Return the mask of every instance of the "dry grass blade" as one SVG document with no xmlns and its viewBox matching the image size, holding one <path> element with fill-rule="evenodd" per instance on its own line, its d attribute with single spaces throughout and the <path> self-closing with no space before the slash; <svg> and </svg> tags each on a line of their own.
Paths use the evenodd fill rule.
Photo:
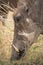
<svg viewBox="0 0 43 65">
<path fill-rule="evenodd" d="M 2 4 L 3 6 L 8 8 L 9 10 L 14 11 L 14 9 L 8 5 L 6 4 L 7 5 L 3 4 Z"/>
<path fill-rule="evenodd" d="M 6 15 L 6 13 L 1 10 L 0 11 L 0 15 Z"/>
<path fill-rule="evenodd" d="M 1 9 L 7 13 L 6 9 L 1 6 L 0 7 Z"/>
<path fill-rule="evenodd" d="M 7 10 L 5 9 L 9 10 L 14 11 L 14 7 L 12 3 L 11 3 L 13 7 L 13 9 L 9 4 L 9 0 L 7 4 L 6 2 L 0 0 L 0 5 L 4 7 L 5 8 L 2 10 Z"/>
<path fill-rule="evenodd" d="M 0 3 L 6 4 L 8 3 L 3 2 L 5 1 L 0 0 Z"/>
</svg>

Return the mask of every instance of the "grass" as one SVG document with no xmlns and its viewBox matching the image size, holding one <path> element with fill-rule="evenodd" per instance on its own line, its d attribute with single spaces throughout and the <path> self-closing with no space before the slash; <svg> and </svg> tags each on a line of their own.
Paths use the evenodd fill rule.
<svg viewBox="0 0 43 65">
<path fill-rule="evenodd" d="M 8 60 L 4 61 L 6 60 L 1 60 L 1 57 L 0 60 L 0 65 L 43 65 L 43 35 L 41 35 L 38 37 L 38 41 L 37 39 L 36 43 L 33 44 L 30 48 L 31 49 L 27 49 L 27 51 L 25 57 L 24 57 L 21 59 L 17 61 L 10 61 Z M 1 41 L 0 40 L 0 42 L 1 42 Z"/>
</svg>

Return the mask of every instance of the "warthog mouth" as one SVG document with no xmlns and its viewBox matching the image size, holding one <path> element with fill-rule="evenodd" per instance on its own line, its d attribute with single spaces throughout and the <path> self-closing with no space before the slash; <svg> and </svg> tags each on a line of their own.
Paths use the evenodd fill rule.
<svg viewBox="0 0 43 65">
<path fill-rule="evenodd" d="M 22 59 L 20 58 L 25 56 L 25 48 L 21 50 L 22 49 L 18 49 L 15 45 L 12 45 L 14 49 L 15 53 L 15 55 L 12 55 L 11 60 L 17 60 Z"/>
<path fill-rule="evenodd" d="M 19 52 L 19 57 L 21 57 L 25 56 L 25 50 L 23 48 L 22 52 L 20 49 Z"/>
</svg>

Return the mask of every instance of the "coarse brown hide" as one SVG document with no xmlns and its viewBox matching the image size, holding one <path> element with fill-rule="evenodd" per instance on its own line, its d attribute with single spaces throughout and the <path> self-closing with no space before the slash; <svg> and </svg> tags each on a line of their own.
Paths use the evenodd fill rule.
<svg viewBox="0 0 43 65">
<path fill-rule="evenodd" d="M 14 42 L 13 40 L 14 45 L 18 48 L 20 52 L 18 54 L 13 48 L 12 54 L 12 58 L 15 59 L 19 59 L 23 56 L 25 55 L 26 49 L 26 48 L 31 46 L 33 43 L 34 42 L 35 42 L 38 37 L 40 33 L 43 33 L 43 0 L 19 0 L 18 5 L 18 11 L 14 18 L 15 20 L 15 31 Z"/>
</svg>

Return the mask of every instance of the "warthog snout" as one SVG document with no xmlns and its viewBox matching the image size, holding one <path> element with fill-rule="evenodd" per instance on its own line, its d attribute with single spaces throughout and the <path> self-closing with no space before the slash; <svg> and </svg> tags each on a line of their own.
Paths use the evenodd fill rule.
<svg viewBox="0 0 43 65">
<path fill-rule="evenodd" d="M 15 45 L 16 47 L 19 51 L 19 52 L 16 51 L 14 47 L 13 47 L 12 51 L 12 55 L 11 60 L 15 59 L 16 60 L 20 59 L 21 57 L 25 56 L 25 48 L 23 44 L 19 43 L 17 45 L 17 41 Z"/>
</svg>

